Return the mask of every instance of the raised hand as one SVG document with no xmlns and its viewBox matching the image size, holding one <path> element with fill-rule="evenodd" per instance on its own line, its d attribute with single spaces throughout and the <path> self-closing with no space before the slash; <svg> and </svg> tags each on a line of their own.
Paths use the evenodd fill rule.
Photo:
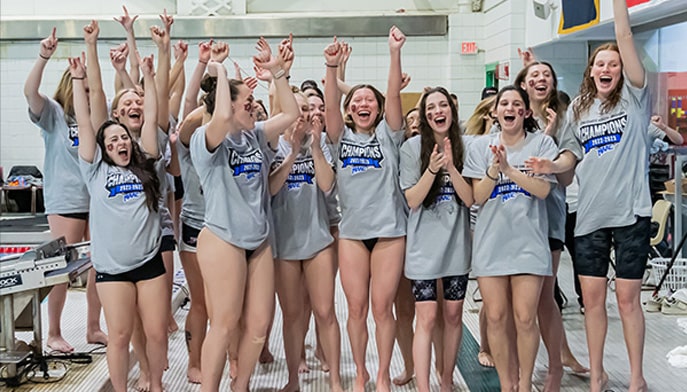
<svg viewBox="0 0 687 392">
<path fill-rule="evenodd" d="M 82 61 L 81 57 L 68 57 L 70 75 L 71 75 L 72 79 L 82 79 L 86 76 L 85 65 Z"/>
<path fill-rule="evenodd" d="M 666 125 L 663 121 L 662 116 L 658 115 L 653 115 L 651 118 L 651 123 L 653 124 L 660 129 L 663 129 Z"/>
<path fill-rule="evenodd" d="M 343 52 L 341 44 L 335 36 L 333 42 L 326 46 L 324 50 L 325 61 L 327 65 L 334 66 L 338 66 L 343 58 Z"/>
<path fill-rule="evenodd" d="M 341 44 L 342 56 L 340 61 L 340 65 L 345 65 L 349 59 L 352 51 L 352 47 L 346 42 L 341 40 Z"/>
<path fill-rule="evenodd" d="M 258 85 L 258 80 L 254 77 L 250 76 L 243 79 L 244 84 L 251 90 L 255 90 L 255 89 Z"/>
<path fill-rule="evenodd" d="M 271 72 L 263 68 L 259 67 L 256 64 L 254 67 L 255 74 L 257 79 L 265 82 L 269 83 L 271 82 L 273 78 Z"/>
<path fill-rule="evenodd" d="M 400 50 L 406 40 L 406 37 L 400 29 L 396 26 L 392 26 L 389 32 L 389 37 L 388 39 L 390 50 Z"/>
<path fill-rule="evenodd" d="M 400 90 L 402 90 L 406 88 L 409 84 L 411 80 L 411 76 L 406 73 L 402 73 L 402 76 Z"/>
<path fill-rule="evenodd" d="M 144 57 L 141 57 L 139 52 L 137 50 L 136 54 L 139 64 L 141 70 L 144 76 L 154 75 L 154 59 L 152 54 L 148 56 Z"/>
<path fill-rule="evenodd" d="M 212 38 L 210 41 L 206 41 L 202 42 L 199 43 L 199 49 L 198 60 L 203 63 L 207 64 L 208 62 L 211 58 L 211 54 L 213 42 Z"/>
<path fill-rule="evenodd" d="M 53 27 L 51 34 L 40 42 L 40 46 L 39 55 L 46 60 L 50 58 L 53 54 L 57 48 L 58 40 L 56 36 L 56 27 Z"/>
<path fill-rule="evenodd" d="M 226 76 L 226 68 L 220 62 L 210 61 L 208 64 L 207 71 L 208 69 L 208 74 L 212 77 L 216 77 L 220 72 L 225 74 Z"/>
<path fill-rule="evenodd" d="M 280 70 L 285 70 L 285 66 L 284 62 L 288 55 L 288 49 L 284 46 L 280 46 L 280 51 L 284 53 L 276 56 L 272 55 L 271 49 L 262 36 L 258 42 L 257 47 L 259 51 L 253 58 L 254 65 L 261 68 L 269 70 L 273 75 Z"/>
<path fill-rule="evenodd" d="M 546 117 L 547 125 L 545 129 L 545 134 L 551 136 L 555 136 L 557 130 L 553 128 L 557 118 L 557 112 L 550 108 L 546 108 Z"/>
<path fill-rule="evenodd" d="M 531 169 L 536 174 L 549 174 L 553 173 L 553 163 L 550 159 L 535 157 L 531 157 L 525 161 L 525 166 Z"/>
<path fill-rule="evenodd" d="M 135 21 L 139 16 L 140 15 L 136 15 L 132 18 L 129 14 L 127 9 L 124 5 L 123 7 L 124 15 L 118 18 L 119 17 L 114 17 L 113 19 L 121 24 L 125 30 L 125 31 L 129 32 L 133 32 L 133 24 Z"/>
<path fill-rule="evenodd" d="M 235 77 L 237 80 L 241 80 L 243 79 L 240 66 L 236 61 L 232 61 L 232 62 L 234 66 L 235 73 Z"/>
<path fill-rule="evenodd" d="M 116 47 L 110 49 L 109 53 L 111 62 L 115 70 L 120 71 L 125 70 L 128 52 L 128 47 L 126 43 L 123 43 Z"/>
<path fill-rule="evenodd" d="M 445 166 L 445 157 L 444 153 L 440 152 L 436 143 L 430 156 L 430 160 L 428 165 L 428 169 L 434 174 L 438 173 L 441 168 Z"/>
<path fill-rule="evenodd" d="M 170 35 L 171 31 L 171 27 L 174 22 L 174 20 L 173 16 L 167 14 L 166 8 L 164 9 L 163 10 L 163 14 L 159 15 L 160 18 L 165 28 L 167 35 Z"/>
<path fill-rule="evenodd" d="M 173 46 L 174 50 L 174 56 L 175 60 L 180 61 L 185 61 L 188 55 L 188 44 L 181 40 L 180 40 Z"/>
<path fill-rule="evenodd" d="M 305 127 L 301 127 L 296 124 L 290 128 L 291 129 L 286 131 L 286 135 L 287 141 L 291 144 L 293 153 L 298 154 L 303 144 L 304 139 L 305 135 Z M 300 118 L 296 121 L 301 121 Z"/>
<path fill-rule="evenodd" d="M 523 64 L 524 67 L 528 66 L 531 63 L 535 62 L 536 58 L 531 47 L 530 47 L 525 50 L 523 50 L 519 48 L 517 49 L 519 58 L 522 60 Z"/>
<path fill-rule="evenodd" d="M 268 42 L 261 36 L 257 42 L 256 45 L 256 50 L 259 52 L 267 52 L 271 57 L 272 52 Z"/>
<path fill-rule="evenodd" d="M 158 26 L 152 26 L 150 29 L 152 39 L 158 47 L 158 48 L 163 46 L 167 42 L 169 42 L 169 37 L 165 30 L 161 28 Z"/>
<path fill-rule="evenodd" d="M 230 51 L 229 45 L 226 42 L 218 41 L 212 45 L 211 60 L 219 63 L 223 63 L 229 55 Z"/>
<path fill-rule="evenodd" d="M 293 46 L 293 33 L 289 33 L 289 38 L 282 40 L 278 48 L 279 54 L 282 58 L 284 62 L 284 70 L 287 71 L 291 69 L 293 62 L 294 55 Z"/>
<path fill-rule="evenodd" d="M 84 39 L 87 44 L 93 44 L 97 43 L 99 32 L 99 26 L 97 20 L 92 20 L 88 25 L 83 26 L 84 35 Z"/>
</svg>

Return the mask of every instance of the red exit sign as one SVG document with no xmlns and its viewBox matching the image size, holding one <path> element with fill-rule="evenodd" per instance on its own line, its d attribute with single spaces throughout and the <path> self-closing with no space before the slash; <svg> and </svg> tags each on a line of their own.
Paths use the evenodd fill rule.
<svg viewBox="0 0 687 392">
<path fill-rule="evenodd" d="M 461 44 L 461 54 L 477 54 L 478 51 L 476 42 L 472 41 L 463 41 Z"/>
</svg>

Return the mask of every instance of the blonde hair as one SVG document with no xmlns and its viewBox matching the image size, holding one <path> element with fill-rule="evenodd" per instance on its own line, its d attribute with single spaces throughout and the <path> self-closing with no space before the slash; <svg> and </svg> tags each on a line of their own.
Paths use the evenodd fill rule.
<svg viewBox="0 0 687 392">
<path fill-rule="evenodd" d="M 495 105 L 496 95 L 492 95 L 482 100 L 476 107 L 473 113 L 465 124 L 465 135 L 483 135 L 489 131 L 486 127 L 486 120 L 483 118 L 490 115 Z"/>
<path fill-rule="evenodd" d="M 59 82 L 53 98 L 56 102 L 60 104 L 63 109 L 65 116 L 73 118 L 75 116 L 73 100 L 73 92 L 72 77 L 69 69 L 66 69 L 63 74 Z"/>
</svg>

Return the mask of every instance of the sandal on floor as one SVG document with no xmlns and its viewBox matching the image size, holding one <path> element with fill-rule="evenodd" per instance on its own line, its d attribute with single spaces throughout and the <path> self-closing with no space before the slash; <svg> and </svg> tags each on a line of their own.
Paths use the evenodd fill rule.
<svg viewBox="0 0 687 392">
<path fill-rule="evenodd" d="M 646 312 L 659 312 L 662 310 L 662 306 L 664 303 L 666 299 L 665 297 L 656 296 L 652 296 L 651 298 L 647 300 L 648 301 L 644 303 L 644 308 Z"/>
<path fill-rule="evenodd" d="M 661 311 L 663 314 L 670 315 L 687 315 L 687 303 L 680 300 L 670 299 L 665 299 L 662 306 Z"/>
</svg>

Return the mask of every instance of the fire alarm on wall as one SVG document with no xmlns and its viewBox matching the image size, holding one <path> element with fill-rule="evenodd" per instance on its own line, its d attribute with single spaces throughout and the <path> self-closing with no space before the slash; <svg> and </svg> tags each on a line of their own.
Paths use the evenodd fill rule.
<svg viewBox="0 0 687 392">
<path fill-rule="evenodd" d="M 539 18 L 543 19 L 547 19 L 550 15 L 552 10 L 555 6 L 552 0 L 533 0 L 533 7 L 535 15 Z"/>
</svg>

